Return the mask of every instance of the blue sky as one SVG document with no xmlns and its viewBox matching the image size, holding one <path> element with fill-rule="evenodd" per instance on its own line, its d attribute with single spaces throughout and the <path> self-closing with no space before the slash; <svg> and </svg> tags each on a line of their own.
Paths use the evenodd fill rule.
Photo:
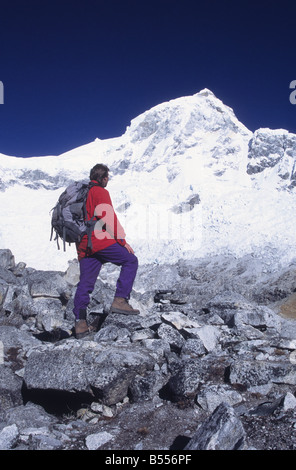
<svg viewBox="0 0 296 470">
<path fill-rule="evenodd" d="M 148 0 L 0 0 L 0 79 L 4 87 L 4 104 L 0 104 L 0 153 L 19 156 L 57 155 L 92 141 L 97 137 L 103 139 L 122 135 L 132 119 L 153 106 L 168 100 L 197 93 L 204 88 L 209 88 L 226 104 L 232 108 L 239 119 L 252 131 L 260 127 L 283 128 L 295 133 L 296 106 L 290 103 L 290 82 L 296 79 L 295 50 L 295 21 L 296 5 L 290 1 L 232 0 Z"/>
</svg>

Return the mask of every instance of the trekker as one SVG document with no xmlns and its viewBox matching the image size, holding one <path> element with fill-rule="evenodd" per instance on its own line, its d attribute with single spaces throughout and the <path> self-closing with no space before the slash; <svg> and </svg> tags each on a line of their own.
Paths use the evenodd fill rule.
<svg viewBox="0 0 296 470">
<path fill-rule="evenodd" d="M 89 190 L 86 204 L 87 220 L 89 220 L 95 215 L 97 220 L 94 230 L 91 235 L 92 248 L 88 247 L 87 235 L 84 236 L 80 242 L 76 244 L 77 251 L 80 268 L 80 279 L 76 291 L 74 299 L 75 330 L 76 338 L 81 338 L 90 332 L 86 317 L 87 307 L 90 301 L 90 295 L 93 291 L 98 275 L 103 264 L 109 262 L 121 267 L 120 275 L 117 281 L 114 300 L 111 306 L 110 313 L 131 314 L 140 314 L 139 310 L 133 309 L 128 302 L 138 267 L 138 260 L 131 246 L 126 242 L 124 231 L 114 211 L 109 192 L 105 189 L 108 183 L 109 177 L 109 170 L 107 166 L 103 164 L 97 164 L 90 170 L 90 181 L 97 184 Z"/>
</svg>

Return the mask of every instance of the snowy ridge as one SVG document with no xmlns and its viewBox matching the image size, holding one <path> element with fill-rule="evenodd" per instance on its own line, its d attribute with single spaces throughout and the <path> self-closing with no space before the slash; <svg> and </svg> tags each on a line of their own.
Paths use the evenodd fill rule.
<svg viewBox="0 0 296 470">
<path fill-rule="evenodd" d="M 127 232 L 127 239 L 134 248 L 141 263 L 172 263 L 181 258 L 201 257 L 208 254 L 233 253 L 238 256 L 248 253 L 266 257 L 272 261 L 273 257 L 287 262 L 294 257 L 295 229 L 295 187 L 296 136 L 284 130 L 259 129 L 253 135 L 236 117 L 232 109 L 225 105 L 206 88 L 195 95 L 176 99 L 154 107 L 134 119 L 121 137 L 95 141 L 57 156 L 37 157 L 25 159 L 0 155 L 0 195 L 2 218 L 0 233 L 0 248 L 11 248 L 18 261 L 24 261 L 30 266 L 40 269 L 67 269 L 67 261 L 76 257 L 74 247 L 67 248 L 67 252 L 58 251 L 54 243 L 49 241 L 50 231 L 50 212 L 62 190 L 70 181 L 87 178 L 92 165 L 101 162 L 107 164 L 111 171 L 111 178 L 108 189 L 119 217 Z"/>
</svg>

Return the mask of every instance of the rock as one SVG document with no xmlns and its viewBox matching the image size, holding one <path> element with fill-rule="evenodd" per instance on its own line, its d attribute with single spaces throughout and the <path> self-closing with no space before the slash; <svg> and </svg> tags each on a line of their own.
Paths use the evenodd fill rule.
<svg viewBox="0 0 296 470">
<path fill-rule="evenodd" d="M 115 437 L 111 434 L 107 432 L 103 431 L 104 432 L 101 432 L 89 435 L 86 438 L 86 446 L 88 450 L 96 450 L 100 448 L 100 447 L 114 438 Z"/>
<path fill-rule="evenodd" d="M 233 320 L 234 325 L 239 328 L 243 325 L 249 325 L 262 330 L 270 329 L 274 329 L 276 332 L 280 331 L 281 325 L 281 319 L 270 308 L 263 306 L 259 306 L 251 305 L 246 308 L 240 310 L 235 313 Z"/>
<path fill-rule="evenodd" d="M 141 341 L 147 339 L 153 339 L 155 335 L 151 328 L 144 328 L 140 330 L 137 330 L 131 334 L 131 342 Z"/>
<path fill-rule="evenodd" d="M 296 321 L 294 320 L 285 319 L 281 319 L 281 324 L 280 331 L 279 333 L 282 339 L 289 339 L 293 341 L 295 340 L 296 336 Z M 294 349 L 294 347 L 291 347 L 291 349 Z"/>
<path fill-rule="evenodd" d="M 161 290 L 156 293 L 154 297 L 154 302 L 158 303 L 157 302 L 165 304 L 165 303 L 170 304 L 182 305 L 187 303 L 187 296 L 182 293 L 173 291 L 165 291 Z"/>
<path fill-rule="evenodd" d="M 240 360 L 231 365 L 229 379 L 231 384 L 238 384 L 247 387 L 266 384 L 270 382 L 277 383 L 296 385 L 296 369 L 295 365 L 284 362 L 261 361 L 255 360 L 246 361 Z"/>
<path fill-rule="evenodd" d="M 16 297 L 11 303 L 11 311 L 25 319 L 32 317 L 36 317 L 40 310 L 38 307 L 38 303 L 35 302 L 32 298 L 22 293 Z"/>
<path fill-rule="evenodd" d="M 10 349 L 18 350 L 19 352 L 23 351 L 23 356 L 31 348 L 35 346 L 40 346 L 40 342 L 29 332 L 25 330 L 20 329 L 14 326 L 2 325 L 0 329 L 0 340 L 4 346 L 4 353 L 8 361 L 8 357 Z"/>
<path fill-rule="evenodd" d="M 153 331 L 157 329 L 162 323 L 161 317 L 160 313 L 156 312 L 152 310 L 149 314 L 150 315 L 144 316 L 140 315 L 138 318 L 139 322 L 140 322 L 141 328 L 146 329 L 144 328 L 149 328 Z"/>
<path fill-rule="evenodd" d="M 162 364 L 165 360 L 167 355 L 171 352 L 170 345 L 167 340 L 159 339 L 149 338 L 141 341 L 141 343 L 149 352 L 149 353 L 154 359 L 158 364 Z"/>
<path fill-rule="evenodd" d="M 242 423 L 235 413 L 233 408 L 229 405 L 225 403 L 221 403 L 209 417 L 199 428 L 188 444 L 186 445 L 185 450 L 237 450 L 243 448 L 245 433 Z"/>
<path fill-rule="evenodd" d="M 5 268 L 7 270 L 13 269 L 15 266 L 15 259 L 10 249 L 0 249 L 0 266 L 1 268 Z"/>
<path fill-rule="evenodd" d="M 132 402 L 139 402 L 145 400 L 152 400 L 155 395 L 156 397 L 158 393 L 165 384 L 166 378 L 161 372 L 156 371 L 152 371 L 145 375 L 144 377 L 139 375 L 135 376 L 129 387 L 129 395 Z"/>
<path fill-rule="evenodd" d="M 13 448 L 16 444 L 19 436 L 19 432 L 17 426 L 13 424 L 4 428 L 0 432 L 0 450 L 9 450 Z"/>
<path fill-rule="evenodd" d="M 69 299 L 71 294 L 71 290 L 65 279 L 62 274 L 57 272 L 51 271 L 37 271 L 29 275 L 28 280 L 31 297 L 45 297 L 62 298 Z"/>
<path fill-rule="evenodd" d="M 241 402 L 243 399 L 242 395 L 237 391 L 232 389 L 229 385 L 225 384 L 219 385 L 205 385 L 201 386 L 196 398 L 197 403 L 204 409 L 212 413 L 221 403 L 227 403 L 232 406 Z"/>
<path fill-rule="evenodd" d="M 131 303 L 140 308 L 141 314 L 136 316 L 108 314 L 119 270 L 106 265 L 97 281 L 87 315 L 97 330 L 78 342 L 69 330 L 73 327 L 73 298 L 78 277 L 78 262 L 71 262 L 66 273 L 38 271 L 21 264 L 8 269 L 0 264 L 0 431 L 15 424 L 17 439 L 11 441 L 11 448 L 33 450 L 86 449 L 159 449 L 184 448 L 189 436 L 199 435 L 195 448 L 253 448 L 296 449 L 296 441 L 291 430 L 294 424 L 296 372 L 295 368 L 296 320 L 279 315 L 280 306 L 290 298 L 295 288 L 296 262 L 282 270 L 250 255 L 240 258 L 221 255 L 197 260 L 181 261 L 175 265 L 153 265 L 140 268 Z M 3 256 L 4 264 L 12 266 L 10 252 Z M 241 433 L 238 414 L 245 430 Z M 233 426 L 234 432 L 230 438 L 227 433 Z M 194 445 L 193 437 L 188 445 Z"/>
<path fill-rule="evenodd" d="M 63 276 L 65 281 L 72 286 L 77 286 L 78 283 L 80 278 L 80 271 L 79 264 L 77 258 L 73 260 L 68 262 L 69 265 L 67 270 Z"/>
<path fill-rule="evenodd" d="M 20 377 L 16 376 L 12 370 L 4 364 L 0 364 L 0 413 L 12 407 L 22 404 L 22 381 Z"/>
<path fill-rule="evenodd" d="M 115 325 L 107 325 L 95 334 L 94 338 L 94 342 L 95 341 L 99 343 L 106 342 L 121 341 L 129 343 L 131 342 L 130 340 L 131 334 L 129 330 L 127 328 L 119 327 Z"/>
<path fill-rule="evenodd" d="M 220 338 L 221 333 L 217 327 L 209 325 L 206 325 L 201 327 L 195 328 L 184 328 L 184 332 L 188 335 L 189 338 L 199 338 L 201 341 L 206 351 L 210 352 L 215 350 L 218 346 L 219 336 Z"/>
<path fill-rule="evenodd" d="M 20 405 L 13 408 L 7 409 L 3 417 L 4 420 L 8 425 L 16 423 L 20 432 L 28 428 L 48 428 L 53 425 L 57 423 L 57 418 L 56 418 L 45 411 L 42 406 L 30 402 L 25 405 Z"/>
<path fill-rule="evenodd" d="M 39 450 L 61 450 L 63 446 L 63 443 L 59 440 L 52 437 L 44 436 L 43 434 L 32 439 L 32 441 L 31 445 L 34 449 Z"/>
<path fill-rule="evenodd" d="M 102 414 L 102 416 L 110 418 L 113 417 L 113 412 L 111 408 L 105 405 L 100 404 L 102 403 L 93 402 L 91 405 L 91 411 L 94 411 L 92 412 Z"/>
<path fill-rule="evenodd" d="M 187 328 L 196 328 L 200 326 L 197 322 L 190 319 L 187 316 L 180 312 L 169 312 L 161 315 L 161 318 L 166 322 L 170 324 L 179 330 Z"/>
<path fill-rule="evenodd" d="M 25 367 L 24 380 L 28 390 L 54 390 L 72 393 L 82 392 L 98 398 L 106 405 L 114 404 L 122 400 L 127 394 L 128 387 L 135 375 L 153 369 L 155 362 L 148 352 L 139 347 L 124 345 L 101 346 L 94 342 L 79 342 L 70 341 L 55 347 L 48 347 L 42 351 L 34 351 L 30 354 Z"/>
<path fill-rule="evenodd" d="M 181 334 L 174 328 L 168 325 L 164 324 L 163 324 L 158 328 L 157 333 L 160 339 L 162 339 L 168 342 L 169 343 L 172 350 L 180 350 L 184 344 L 185 340 Z"/>
<path fill-rule="evenodd" d="M 293 185 L 289 186 L 294 177 L 292 161 L 291 157 L 295 151 L 295 136 L 284 130 L 257 129 L 249 143 L 249 150 L 248 154 L 249 162 L 247 168 L 247 173 L 251 175 L 265 171 L 278 165 L 278 172 L 283 181 L 288 180 L 284 186 L 285 187 L 293 187 Z M 277 184 L 281 187 L 282 182 Z"/>
<path fill-rule="evenodd" d="M 284 398 L 283 401 L 282 405 L 285 412 L 286 411 L 292 409 L 296 409 L 296 398 L 291 392 L 287 392 L 287 393 Z"/>
<path fill-rule="evenodd" d="M 0 265 L 0 279 L 3 283 L 3 281 L 10 285 L 15 286 L 19 285 L 19 281 L 17 277 L 13 274 L 13 272 L 4 268 L 3 269 Z"/>
<path fill-rule="evenodd" d="M 102 279 L 98 278 L 95 285 L 94 290 L 92 294 L 90 303 L 88 308 L 90 312 L 95 313 L 109 313 L 112 302 L 113 302 L 115 289 L 108 284 L 102 281 Z"/>
<path fill-rule="evenodd" d="M 11 270 L 16 277 L 20 277 L 25 275 L 26 273 L 26 263 L 22 262 L 19 262 L 15 267 L 11 268 Z"/>
<path fill-rule="evenodd" d="M 41 331 L 45 331 L 50 332 L 55 329 L 62 327 L 64 322 L 64 312 L 60 300 L 56 298 L 35 298 L 34 301 L 34 307 L 38 312 L 36 320 L 36 328 Z"/>
<path fill-rule="evenodd" d="M 8 285 L 7 287 L 5 296 L 2 303 L 2 310 L 5 314 L 6 315 L 12 312 L 13 312 L 13 301 L 14 299 L 17 295 L 17 290 L 15 285 Z"/>
<path fill-rule="evenodd" d="M 259 404 L 256 408 L 249 411 L 249 414 L 253 416 L 270 416 L 274 414 L 276 410 L 280 408 L 282 404 L 284 398 L 280 397 L 276 399 L 271 401 L 266 401 L 262 403 L 259 403 Z"/>
<path fill-rule="evenodd" d="M 0 279 L 0 308 L 3 303 L 5 299 L 8 289 L 9 285 L 3 280 Z"/>
<path fill-rule="evenodd" d="M 104 322 L 103 327 L 105 328 L 110 326 L 113 327 L 119 328 L 123 328 L 127 329 L 130 333 L 134 333 L 133 332 L 141 329 L 142 327 L 142 318 L 138 315 L 117 314 L 111 313 L 113 314 L 109 314 Z"/>
<path fill-rule="evenodd" d="M 169 393 L 172 397 L 172 401 L 178 401 L 183 400 L 189 398 L 194 398 L 200 385 L 203 381 L 207 373 L 207 368 L 205 362 L 199 361 L 192 359 L 187 360 L 189 361 L 184 360 L 177 373 L 171 377 L 168 383 L 168 389 Z"/>
<path fill-rule="evenodd" d="M 206 349 L 203 342 L 200 338 L 188 338 L 186 342 L 184 344 L 181 351 L 182 355 L 187 355 L 191 357 L 198 357 L 202 356 L 206 353 Z"/>
<path fill-rule="evenodd" d="M 281 319 L 274 311 L 265 306 L 259 306 L 249 301 L 241 295 L 230 292 L 226 292 L 216 296 L 207 304 L 207 308 L 218 313 L 218 314 L 230 328 L 236 327 L 239 331 L 239 335 L 243 326 L 251 326 L 258 329 L 265 330 L 269 328 L 277 332 L 281 327 Z"/>
</svg>

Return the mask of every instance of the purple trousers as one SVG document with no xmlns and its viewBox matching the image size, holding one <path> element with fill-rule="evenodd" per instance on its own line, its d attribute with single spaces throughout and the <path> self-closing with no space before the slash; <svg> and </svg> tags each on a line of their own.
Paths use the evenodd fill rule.
<svg viewBox="0 0 296 470">
<path fill-rule="evenodd" d="M 91 256 L 80 259 L 80 279 L 76 291 L 74 299 L 74 307 L 73 311 L 76 319 L 85 318 L 86 309 L 90 301 L 90 295 L 93 291 L 94 287 L 102 265 L 109 262 L 121 267 L 120 275 L 117 281 L 115 296 L 129 299 L 138 267 L 138 258 L 133 254 L 128 252 L 126 248 L 117 243 L 97 252 Z"/>
</svg>

